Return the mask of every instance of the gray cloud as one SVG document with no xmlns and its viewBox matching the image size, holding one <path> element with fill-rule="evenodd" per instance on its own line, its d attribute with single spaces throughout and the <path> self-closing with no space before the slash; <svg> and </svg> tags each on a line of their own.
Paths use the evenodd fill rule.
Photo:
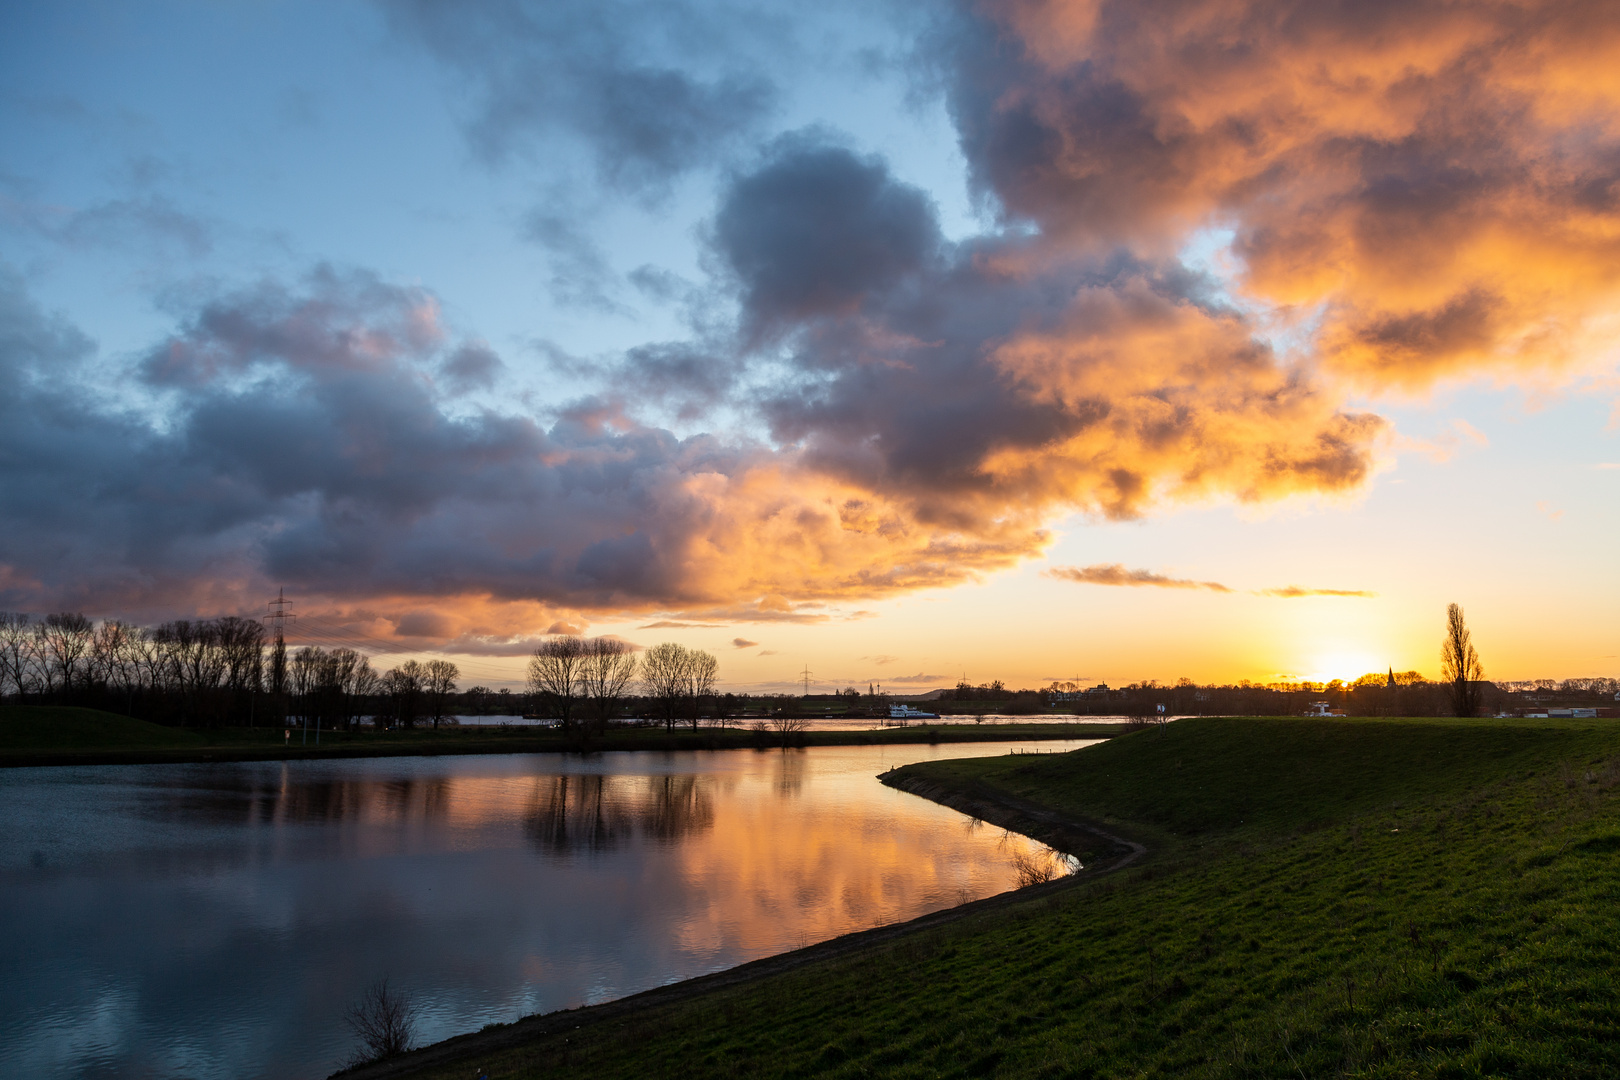
<svg viewBox="0 0 1620 1080">
<path fill-rule="evenodd" d="M 505 366 L 498 355 L 483 342 L 475 341 L 464 344 L 448 355 L 439 367 L 451 395 L 461 395 L 477 390 L 491 390 Z"/>
<path fill-rule="evenodd" d="M 582 306 L 611 314 L 623 314 L 629 311 L 614 295 L 620 290 L 620 280 L 600 247 L 582 225 L 577 213 L 565 213 L 552 209 L 532 210 L 525 218 L 522 227 L 523 236 L 546 249 L 550 257 L 552 273 L 548 283 L 550 294 L 560 304 Z"/>
<path fill-rule="evenodd" d="M 748 321 L 762 327 L 857 309 L 868 296 L 888 290 L 937 259 L 942 242 L 931 199 L 919 189 L 894 181 L 883 162 L 801 135 L 782 141 L 760 169 L 735 180 L 715 221 L 717 247 L 742 284 Z"/>
<path fill-rule="evenodd" d="M 404 37 L 426 49 L 466 78 L 474 103 L 467 134 L 481 154 L 497 160 L 539 145 L 556 132 L 569 132 L 590 146 L 600 179 L 621 190 L 659 195 L 679 174 L 714 162 L 759 128 L 774 109 L 778 94 L 765 71 L 764 58 L 782 44 L 780 28 L 768 19 L 721 4 L 656 3 L 621 0 L 576 4 L 500 0 L 471 7 L 428 0 L 386 4 L 384 10 Z"/>
<path fill-rule="evenodd" d="M 728 398 L 745 372 L 745 365 L 734 351 L 722 346 L 693 342 L 665 342 L 637 346 L 627 350 L 619 361 L 609 366 L 605 372 L 618 385 L 633 386 L 640 402 L 665 404 L 673 408 L 680 419 L 689 420 L 698 418 Z"/>
<path fill-rule="evenodd" d="M 752 641 L 741 637 L 733 638 L 732 645 L 737 649 L 742 649 L 754 647 L 760 644 L 756 641 Z"/>
<path fill-rule="evenodd" d="M 103 201 L 68 212 L 61 207 L 27 199 L 6 199 L 0 202 L 0 211 L 15 224 L 57 243 L 78 248 L 128 248 L 150 256 L 181 253 L 194 259 L 209 254 L 214 247 L 215 224 L 159 195 L 141 194 Z"/>
</svg>

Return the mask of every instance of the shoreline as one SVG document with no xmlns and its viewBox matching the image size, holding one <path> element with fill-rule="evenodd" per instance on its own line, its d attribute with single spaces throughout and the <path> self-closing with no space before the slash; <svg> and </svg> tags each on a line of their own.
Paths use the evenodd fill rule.
<svg viewBox="0 0 1620 1080">
<path fill-rule="evenodd" d="M 1106 830 L 1094 822 L 1065 815 L 1035 802 L 983 788 L 959 789 L 908 771 L 909 766 L 901 766 L 877 777 L 884 785 L 928 800 L 958 811 L 967 816 L 1031 838 L 1061 853 L 1078 858 L 1093 850 L 1098 840 L 1108 846 L 1102 865 L 1086 866 L 1069 878 L 1094 877 L 1124 868 L 1147 854 L 1147 846 Z"/>
<path fill-rule="evenodd" d="M 734 728 L 668 732 L 646 729 L 613 733 L 582 740 L 559 734 L 498 733 L 452 729 L 437 733 L 426 732 L 367 745 L 372 733 L 327 733 L 344 741 L 327 747 L 216 744 L 211 746 L 114 749 L 29 748 L 0 750 L 0 769 L 105 765 L 231 763 L 368 758 L 550 753 L 583 754 L 622 751 L 772 750 L 832 746 L 861 746 L 1051 740 L 1106 739 L 1119 734 L 1123 725 L 1074 724 L 981 725 L 941 723 L 937 725 L 845 731 L 813 731 L 794 733 L 785 740 L 773 734 L 762 739 L 752 731 Z"/>
<path fill-rule="evenodd" d="M 867 929 L 601 1003 L 528 1016 L 513 1022 L 455 1036 L 410 1051 L 400 1057 L 336 1071 L 327 1080 L 393 1080 L 519 1048 L 531 1040 L 563 1031 L 614 1022 L 642 1012 L 692 1001 L 711 993 L 756 983 L 805 966 L 841 959 L 933 929 L 1080 886 L 1133 863 L 1149 851 L 1144 845 L 1115 835 L 1087 820 L 1069 817 L 1026 800 L 983 789 L 965 791 L 905 774 L 905 766 L 876 777 L 885 785 L 954 809 L 972 818 L 1022 833 L 1063 853 L 1077 856 L 1101 839 L 1113 846 L 1106 861 L 1048 882 L 1015 889 L 898 922 Z M 1027 824 L 1036 832 L 1026 832 L 1020 825 Z"/>
</svg>

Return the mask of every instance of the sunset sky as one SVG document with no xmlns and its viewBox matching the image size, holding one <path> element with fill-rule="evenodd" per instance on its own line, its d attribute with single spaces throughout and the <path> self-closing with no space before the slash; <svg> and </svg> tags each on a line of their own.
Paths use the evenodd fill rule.
<svg viewBox="0 0 1620 1080">
<path fill-rule="evenodd" d="M 386 668 L 403 655 L 449 654 L 470 684 L 517 685 L 526 655 L 544 633 L 615 634 L 643 646 L 670 639 L 716 652 L 726 687 L 785 690 L 806 666 L 820 690 L 877 680 L 898 691 L 1001 678 L 1010 684 L 1352 677 L 1391 666 L 1436 676 L 1446 603 L 1463 604 L 1489 678 L 1620 676 L 1620 21 L 1606 2 L 1073 2 L 402 2 L 5 4 L 0 39 L 0 609 L 136 619 L 262 612 L 280 587 L 295 604 L 299 641 L 361 646 Z"/>
</svg>

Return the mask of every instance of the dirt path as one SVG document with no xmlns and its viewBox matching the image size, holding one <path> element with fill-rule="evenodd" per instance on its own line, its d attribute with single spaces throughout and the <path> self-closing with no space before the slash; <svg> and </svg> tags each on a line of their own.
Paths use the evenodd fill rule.
<svg viewBox="0 0 1620 1080">
<path fill-rule="evenodd" d="M 1068 855 L 1092 854 L 1093 863 L 1077 874 L 924 915 L 911 920 L 846 935 L 799 949 L 596 1005 L 527 1017 L 511 1024 L 459 1036 L 416 1050 L 402 1057 L 334 1074 L 349 1080 L 385 1080 L 411 1076 L 460 1062 L 476 1066 L 479 1058 L 499 1054 L 551 1034 L 619 1020 L 631 1014 L 687 1002 L 715 992 L 762 980 L 809 965 L 835 960 L 911 935 L 1065 890 L 1130 865 L 1148 852 L 1145 846 L 1109 832 L 1094 823 L 1069 817 L 1041 805 L 988 789 L 958 791 L 897 769 L 877 777 L 882 783 L 955 809 L 969 816 L 1030 837 Z M 1106 846 L 1107 854 L 1097 859 L 1099 840 Z"/>
</svg>

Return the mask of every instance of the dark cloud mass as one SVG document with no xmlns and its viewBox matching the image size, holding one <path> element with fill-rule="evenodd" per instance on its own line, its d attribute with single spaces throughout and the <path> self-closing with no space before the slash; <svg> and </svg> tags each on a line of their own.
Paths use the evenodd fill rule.
<svg viewBox="0 0 1620 1080">
<path fill-rule="evenodd" d="M 880 160 L 860 158 L 846 149 L 794 140 L 757 171 L 735 181 L 714 226 L 720 250 L 742 284 L 746 312 L 756 325 L 767 327 L 816 316 L 855 310 L 867 296 L 885 292 L 935 259 L 942 242 L 931 200 L 920 190 L 894 181 Z"/>
<path fill-rule="evenodd" d="M 869 536 L 843 529 L 838 511 L 855 493 L 766 448 L 644 428 L 601 402 L 579 401 L 544 424 L 533 416 L 484 410 L 462 415 L 446 411 L 445 371 L 475 377 L 489 365 L 481 344 L 451 341 L 430 292 L 387 285 L 369 275 L 320 269 L 296 290 L 270 284 L 201 302 L 176 333 L 139 360 L 133 377 L 164 401 L 160 422 L 96 405 L 81 385 L 92 344 L 41 314 L 11 275 L 0 286 L 0 516 L 30 525 L 0 533 L 0 606 L 131 611 L 257 609 L 272 582 L 332 601 L 364 600 L 394 620 L 396 634 L 497 635 L 543 627 L 546 607 L 680 609 L 724 603 L 727 621 L 821 621 L 829 616 L 802 610 L 806 600 L 958 580 L 977 566 L 1003 565 L 1026 550 L 1027 539 L 1010 529 L 954 538 L 911 526 L 901 508 L 888 511 L 891 530 Z M 425 621 L 423 598 L 474 611 L 463 621 Z"/>
</svg>

